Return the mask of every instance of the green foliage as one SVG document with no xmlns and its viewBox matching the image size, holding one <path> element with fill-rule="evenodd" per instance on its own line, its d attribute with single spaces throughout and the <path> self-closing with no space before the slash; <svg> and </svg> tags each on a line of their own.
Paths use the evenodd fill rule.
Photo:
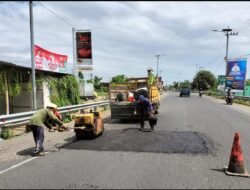
<svg viewBox="0 0 250 190">
<path fill-rule="evenodd" d="M 123 74 L 119 75 L 117 75 L 113 77 L 112 76 L 111 83 L 120 83 L 127 82 L 127 77 Z"/>
<path fill-rule="evenodd" d="M 20 83 L 16 82 L 18 81 L 14 81 L 8 85 L 9 91 L 9 96 L 13 97 L 17 96 L 21 94 L 22 88 L 21 89 Z"/>
<path fill-rule="evenodd" d="M 5 91 L 5 72 L 1 72 L 0 75 L 0 93 L 4 93 Z"/>
<path fill-rule="evenodd" d="M 89 79 L 85 82 L 90 83 L 94 83 L 92 79 Z"/>
<path fill-rule="evenodd" d="M 216 77 L 209 71 L 202 71 L 198 72 L 193 80 L 192 85 L 191 83 L 192 89 L 198 89 L 202 88 L 204 90 L 212 89 L 216 89 L 217 83 Z"/>
<path fill-rule="evenodd" d="M 102 88 L 102 86 L 100 82 L 101 82 L 102 78 L 103 77 L 99 77 L 95 76 L 94 79 L 94 86 L 95 90 L 98 90 Z"/>
<path fill-rule="evenodd" d="M 4 70 L 0 72 L 0 92 L 1 94 L 5 94 L 6 90 L 7 90 L 5 85 L 7 81 L 7 85 L 8 91 L 9 96 L 14 97 L 19 96 L 21 94 L 22 90 L 20 79 L 20 74 L 17 72 L 15 72 L 13 71 L 7 74 L 7 71 L 4 71 Z"/>
<path fill-rule="evenodd" d="M 5 128 L 2 128 L 1 134 L 1 138 L 6 140 L 7 139 L 8 139 L 14 136 L 13 131 L 14 130 L 8 127 L 3 127 Z"/>
<path fill-rule="evenodd" d="M 180 83 L 181 88 L 182 87 L 186 87 L 190 88 L 191 86 L 191 82 L 189 80 L 185 80 L 185 81 Z"/>
<path fill-rule="evenodd" d="M 49 81 L 49 86 L 51 90 L 51 101 L 59 106 L 74 105 L 79 103 L 80 102 L 79 85 L 79 84 L 76 78 L 72 75 L 67 75 L 69 76 L 63 76 L 63 77 L 59 79 L 55 78 L 51 78 Z"/>
<path fill-rule="evenodd" d="M 68 123 L 72 121 L 71 115 L 69 114 L 67 114 L 63 119 L 63 123 Z"/>
<path fill-rule="evenodd" d="M 250 86 L 250 79 L 247 79 L 245 82 L 246 87 L 247 86 Z"/>
</svg>

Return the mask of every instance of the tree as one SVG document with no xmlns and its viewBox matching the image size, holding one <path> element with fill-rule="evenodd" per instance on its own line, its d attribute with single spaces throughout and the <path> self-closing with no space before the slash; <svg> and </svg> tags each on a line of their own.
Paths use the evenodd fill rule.
<svg viewBox="0 0 250 190">
<path fill-rule="evenodd" d="M 102 86 L 100 82 L 102 79 L 102 77 L 99 77 L 95 76 L 94 79 L 94 88 L 98 90 L 100 90 Z"/>
<path fill-rule="evenodd" d="M 248 79 L 245 81 L 245 85 L 248 86 L 250 85 L 250 79 Z"/>
<path fill-rule="evenodd" d="M 119 75 L 117 75 L 113 77 L 112 76 L 111 83 L 122 83 L 127 81 L 127 77 L 123 74 Z"/>
<path fill-rule="evenodd" d="M 192 89 L 198 89 L 202 88 L 203 90 L 214 89 L 215 89 L 217 85 L 217 81 L 215 76 L 209 71 L 205 71 L 203 70 L 198 72 L 193 80 L 192 85 L 191 83 Z"/>
<path fill-rule="evenodd" d="M 178 89 L 178 82 L 174 81 L 172 87 L 176 89 L 177 87 Z"/>
<path fill-rule="evenodd" d="M 188 80 L 183 81 L 185 82 L 181 82 L 180 86 L 182 87 L 186 87 L 190 88 L 191 86 L 191 82 Z"/>
</svg>

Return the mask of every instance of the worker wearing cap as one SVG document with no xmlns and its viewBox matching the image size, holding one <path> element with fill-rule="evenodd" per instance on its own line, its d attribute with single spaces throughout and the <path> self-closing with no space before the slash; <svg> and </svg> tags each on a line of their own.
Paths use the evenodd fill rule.
<svg viewBox="0 0 250 190">
<path fill-rule="evenodd" d="M 150 116 L 152 115 L 153 108 L 151 102 L 146 98 L 142 95 L 141 96 L 140 94 L 139 99 L 136 103 L 136 113 L 140 115 L 140 124 L 141 128 L 139 128 L 143 131 L 144 129 L 145 119 Z M 150 124 L 151 129 L 153 130 L 154 128 L 154 126 Z"/>
<path fill-rule="evenodd" d="M 43 145 L 44 139 L 44 127 L 48 127 L 50 129 L 53 127 L 49 121 L 52 120 L 60 127 L 64 127 L 62 121 L 61 121 L 55 116 L 54 112 L 57 108 L 57 105 L 53 104 L 54 103 L 49 103 L 46 108 L 41 109 L 34 113 L 30 120 L 30 127 L 33 133 L 33 135 L 36 146 L 34 153 L 40 155 L 40 156 L 44 155 L 44 149 Z"/>
</svg>

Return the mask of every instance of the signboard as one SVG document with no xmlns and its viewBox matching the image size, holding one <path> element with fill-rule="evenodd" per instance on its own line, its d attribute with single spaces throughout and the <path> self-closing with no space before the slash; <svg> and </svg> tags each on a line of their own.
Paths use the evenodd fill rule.
<svg viewBox="0 0 250 190">
<path fill-rule="evenodd" d="M 226 83 L 226 76 L 224 75 L 218 75 L 218 85 L 222 85 Z"/>
<path fill-rule="evenodd" d="M 92 51 L 91 36 L 91 32 L 89 31 L 80 31 L 75 33 L 76 37 L 76 65 L 78 68 L 79 69 L 85 70 L 85 68 L 87 68 L 86 70 L 92 70 Z"/>
<path fill-rule="evenodd" d="M 67 62 L 68 56 L 66 55 L 62 55 L 55 53 L 53 53 L 36 45 L 34 46 L 35 60 L 35 69 L 54 72 L 66 73 L 67 71 Z"/>
<path fill-rule="evenodd" d="M 217 90 L 222 91 L 224 91 L 225 87 L 226 79 L 226 75 L 218 75 L 218 83 Z"/>
<path fill-rule="evenodd" d="M 228 60 L 227 63 L 226 82 L 226 88 L 231 88 L 232 90 L 232 92 L 243 92 L 244 88 L 245 79 L 246 75 L 246 71 L 247 59 L 246 58 L 242 59 Z"/>
</svg>

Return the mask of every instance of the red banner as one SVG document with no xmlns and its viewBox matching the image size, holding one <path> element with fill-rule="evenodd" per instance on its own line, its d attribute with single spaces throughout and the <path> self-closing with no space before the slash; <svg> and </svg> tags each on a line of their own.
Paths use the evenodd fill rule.
<svg viewBox="0 0 250 190">
<path fill-rule="evenodd" d="M 35 45 L 34 49 L 35 55 L 35 68 L 40 70 L 56 72 L 63 72 L 63 73 L 67 71 L 67 62 L 68 56 L 66 55 L 62 55 L 54 53 L 51 52 L 40 47 L 36 45 Z"/>
</svg>

